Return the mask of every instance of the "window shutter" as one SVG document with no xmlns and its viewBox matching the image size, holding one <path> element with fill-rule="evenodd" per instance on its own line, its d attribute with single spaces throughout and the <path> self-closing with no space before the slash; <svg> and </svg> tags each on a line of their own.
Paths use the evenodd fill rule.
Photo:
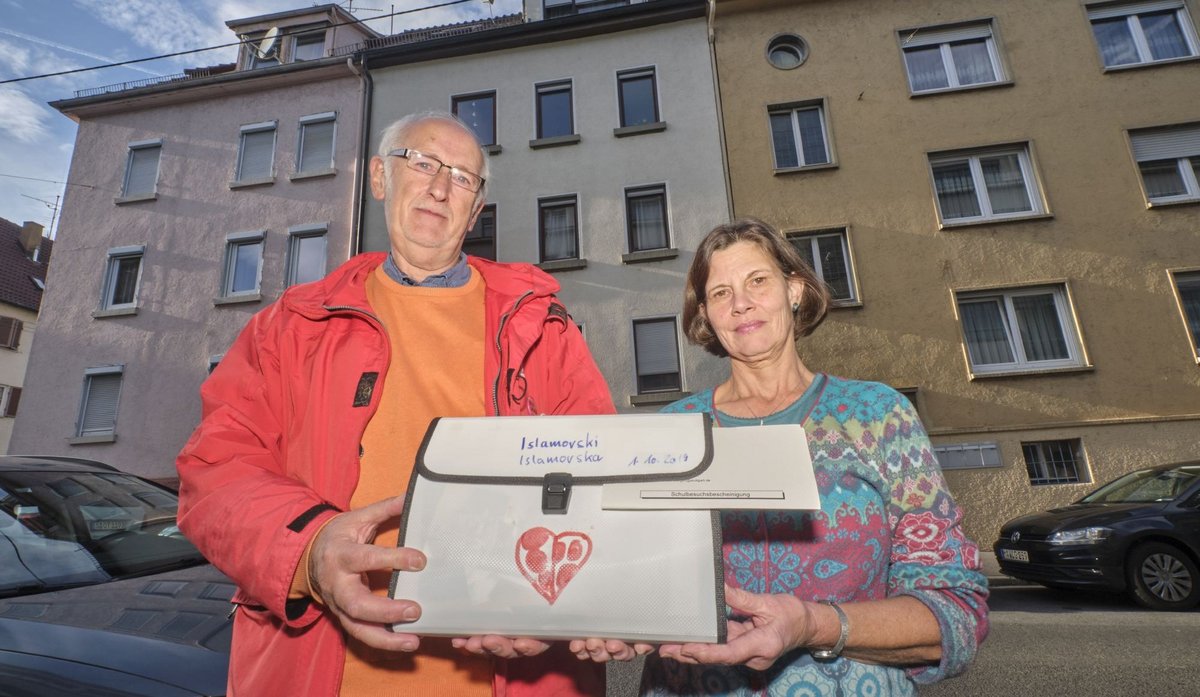
<svg viewBox="0 0 1200 697">
<path fill-rule="evenodd" d="M 122 375 L 118 374 L 110 374 L 92 375 L 88 377 L 87 392 L 85 396 L 84 412 L 81 419 L 80 436 L 109 434 L 114 432 Z"/>
<path fill-rule="evenodd" d="M 316 171 L 328 169 L 332 166 L 334 121 L 321 122 L 305 124 L 303 128 L 303 142 L 299 171 L 303 172 Z"/>
<path fill-rule="evenodd" d="M 128 196 L 155 193 L 161 147 L 133 148 L 130 152 L 129 170 L 124 195 Z"/>
<path fill-rule="evenodd" d="M 1169 10 L 1177 10 L 1183 7 L 1183 0 L 1148 0 L 1139 2 L 1130 2 L 1087 9 L 1089 20 L 1097 20 L 1128 16 L 1133 14 Z"/>
<path fill-rule="evenodd" d="M 275 133 L 274 129 L 261 131 L 245 132 L 242 136 L 242 145 L 241 164 L 238 181 L 267 178 L 271 176 Z"/>
<path fill-rule="evenodd" d="M 1200 156 L 1200 124 L 1183 127 L 1131 133 L 1131 140 L 1135 159 L 1139 162 Z"/>
<path fill-rule="evenodd" d="M 991 38 L 992 34 L 990 23 L 984 23 L 961 26 L 921 28 L 913 29 L 901 32 L 902 48 L 912 48 L 966 40 Z"/>
<path fill-rule="evenodd" d="M 22 320 L 9 317 L 0 317 L 0 348 L 18 349 L 23 324 Z"/>
<path fill-rule="evenodd" d="M 16 417 L 18 405 L 22 391 L 21 387 L 9 387 L 7 400 L 4 406 L 4 412 L 1 416 L 8 417 Z"/>
<path fill-rule="evenodd" d="M 674 320 L 643 322 L 635 323 L 635 334 L 637 373 L 640 376 L 678 372 L 678 362 Z"/>
</svg>

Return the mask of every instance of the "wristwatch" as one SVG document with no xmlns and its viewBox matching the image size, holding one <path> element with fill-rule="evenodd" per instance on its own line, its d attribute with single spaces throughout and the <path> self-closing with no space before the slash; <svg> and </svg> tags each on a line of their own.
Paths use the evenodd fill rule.
<svg viewBox="0 0 1200 697">
<path fill-rule="evenodd" d="M 814 660 L 822 662 L 830 662 L 837 659 L 843 650 L 847 641 L 849 633 L 849 621 L 846 614 L 839 605 L 831 601 L 820 601 L 834 609 L 838 616 L 840 623 L 840 634 L 836 643 L 832 648 L 824 649 L 810 649 L 810 654 Z"/>
</svg>

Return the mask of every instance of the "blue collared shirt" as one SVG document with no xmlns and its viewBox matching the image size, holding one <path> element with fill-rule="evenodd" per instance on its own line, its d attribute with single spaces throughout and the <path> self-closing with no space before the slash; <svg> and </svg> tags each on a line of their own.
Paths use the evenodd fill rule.
<svg viewBox="0 0 1200 697">
<path fill-rule="evenodd" d="M 454 288 L 466 285 L 471 276 L 471 270 L 466 260 L 466 255 L 461 253 L 457 262 L 443 273 L 429 276 L 419 283 L 400 270 L 389 252 L 384 265 L 385 273 L 392 279 L 406 286 L 423 287 Z"/>
</svg>

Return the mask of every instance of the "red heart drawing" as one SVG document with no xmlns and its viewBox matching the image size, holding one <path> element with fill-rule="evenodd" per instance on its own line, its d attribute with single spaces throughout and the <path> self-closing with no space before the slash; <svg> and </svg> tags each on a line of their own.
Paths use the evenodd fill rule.
<svg viewBox="0 0 1200 697">
<path fill-rule="evenodd" d="M 522 574 L 531 584 L 535 590 L 553 605 L 563 590 L 582 568 L 589 558 L 592 550 L 592 539 L 582 532 L 569 531 L 556 534 L 545 527 L 535 527 L 524 532 L 518 539 L 515 550 L 516 563 Z"/>
</svg>

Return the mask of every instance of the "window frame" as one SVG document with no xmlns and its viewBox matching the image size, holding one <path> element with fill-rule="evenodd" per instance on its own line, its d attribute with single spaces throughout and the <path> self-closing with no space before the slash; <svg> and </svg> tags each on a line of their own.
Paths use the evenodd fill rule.
<svg viewBox="0 0 1200 697">
<path fill-rule="evenodd" d="M 10 385 L 0 385 L 0 418 L 16 418 L 23 387 Z"/>
<path fill-rule="evenodd" d="M 968 470 L 1004 467 L 998 442 L 993 441 L 986 442 L 934 444 L 932 450 L 937 458 L 940 469 L 944 470 Z M 953 461 L 951 457 L 942 457 L 952 453 L 958 453 L 957 462 Z M 978 463 L 969 462 L 977 453 Z"/>
<path fill-rule="evenodd" d="M 535 140 L 544 140 L 560 138 L 570 138 L 577 135 L 577 130 L 574 118 L 575 109 L 574 98 L 573 79 L 567 78 L 565 79 L 536 83 L 534 87 L 535 105 Z M 567 133 L 556 133 L 552 135 L 546 135 L 544 130 L 543 95 L 560 93 L 565 91 L 567 95 L 567 118 L 569 129 Z"/>
<path fill-rule="evenodd" d="M 623 195 L 625 206 L 626 241 L 629 254 L 637 254 L 643 252 L 652 252 L 672 249 L 671 227 L 669 219 L 669 209 L 667 187 L 665 183 L 648 184 L 631 186 L 624 189 Z M 663 242 L 661 246 L 641 248 L 635 244 L 635 234 L 633 220 L 633 204 L 635 200 L 652 198 L 658 196 L 660 209 L 662 216 L 662 232 Z"/>
<path fill-rule="evenodd" d="M 74 438 L 90 442 L 115 440 L 121 394 L 123 390 L 124 365 L 99 366 L 86 368 L 84 372 L 84 381 L 76 421 Z M 94 390 L 94 382 L 96 378 L 107 377 L 116 376 L 116 394 L 113 399 L 112 422 L 111 427 L 95 429 L 86 429 L 89 408 L 92 404 L 91 400 Z"/>
<path fill-rule="evenodd" d="M 857 307 L 862 305 L 855 262 L 850 241 L 850 234 L 847 226 L 807 230 L 787 231 L 784 237 L 794 246 L 800 241 L 807 241 L 814 261 L 813 270 L 820 279 L 829 287 L 832 307 Z M 839 236 L 843 256 L 843 260 L 849 294 L 849 298 L 837 298 L 833 293 L 833 289 L 827 280 L 824 271 L 824 263 L 819 254 L 818 239 Z"/>
<path fill-rule="evenodd" d="M 264 183 L 273 182 L 275 175 L 275 156 L 278 144 L 278 121 L 266 121 L 241 126 L 239 132 L 238 151 L 235 166 L 234 178 L 232 184 L 236 186 L 246 186 Z M 271 132 L 271 147 L 267 175 L 250 178 L 243 176 L 243 170 L 245 162 L 246 137 L 265 132 Z"/>
<path fill-rule="evenodd" d="M 108 249 L 107 258 L 103 282 L 100 307 L 100 311 L 112 311 L 133 310 L 137 308 L 140 291 L 141 278 L 144 267 L 145 245 L 137 245 Z M 128 302 L 116 303 L 114 297 L 118 284 L 121 262 L 129 259 L 137 259 L 138 265 L 132 293 L 132 299 Z"/>
<path fill-rule="evenodd" d="M 0 316 L 0 348 L 16 351 L 20 349 L 20 341 L 23 330 L 24 321 L 18 318 L 7 316 Z"/>
<path fill-rule="evenodd" d="M 832 129 L 829 122 L 826 98 L 814 99 L 767 105 L 767 128 L 773 169 L 776 174 L 838 167 L 833 141 Z M 804 163 L 804 153 L 805 149 L 798 117 L 798 112 L 816 110 L 820 123 L 826 160 L 822 162 Z M 781 166 L 778 160 L 775 133 L 772 117 L 787 113 L 790 117 L 791 134 L 793 142 L 793 153 L 798 164 Z"/>
<path fill-rule="evenodd" d="M 1200 167 L 1200 121 L 1163 126 L 1129 129 L 1127 133 L 1131 156 L 1138 171 L 1139 180 L 1147 207 L 1153 207 L 1177 204 L 1187 204 L 1200 202 L 1200 176 L 1197 172 Z M 1142 165 L 1172 161 L 1185 191 L 1181 194 L 1162 196 L 1152 196 Z"/>
<path fill-rule="evenodd" d="M 637 68 L 624 69 L 616 71 L 617 104 L 619 129 L 642 128 L 648 128 L 657 124 L 662 123 L 656 66 L 651 65 Z M 626 101 L 625 86 L 634 81 L 641 80 L 648 77 L 650 82 L 652 117 L 649 121 L 637 123 L 626 123 Z"/>
<path fill-rule="evenodd" d="M 970 379 L 1000 376 L 1068 372 L 1090 369 L 1091 365 L 1082 336 L 1069 284 L 1065 281 L 1049 281 L 1035 284 L 977 289 L 960 289 L 953 292 L 954 311 L 958 326 L 964 359 Z M 1044 295 L 1048 293 L 1052 295 L 1061 337 L 1068 354 L 1066 358 L 1040 361 L 1030 360 L 1026 357 L 1016 310 L 1011 302 L 1014 297 Z M 963 303 L 999 301 L 1002 312 L 1001 319 L 1007 346 L 1014 360 L 1010 362 L 976 365 L 971 358 L 971 349 L 962 309 Z"/>
<path fill-rule="evenodd" d="M 901 62 L 911 96 L 913 97 L 988 88 L 1011 83 L 1008 67 L 999 46 L 997 25 L 994 17 L 952 23 L 911 27 L 897 32 L 898 46 L 901 52 Z M 990 81 L 964 84 L 960 84 L 952 49 L 954 43 L 983 39 L 991 65 L 994 79 Z M 933 46 L 938 46 L 942 67 L 947 79 L 947 86 L 922 89 L 917 89 L 908 59 L 910 52 Z"/>
<path fill-rule="evenodd" d="M 683 390 L 683 377 L 682 350 L 680 344 L 680 338 L 679 319 L 677 315 L 660 315 L 632 319 L 630 324 L 632 352 L 634 358 L 632 367 L 636 397 L 644 397 L 665 394 L 676 394 Z M 672 345 L 674 349 L 675 379 L 671 386 L 650 389 L 643 384 L 643 375 L 641 371 L 641 357 L 638 347 L 638 335 L 637 326 L 645 324 L 665 324 L 670 323 L 674 339 Z M 671 375 L 671 373 L 648 373 L 647 375 L 656 376 Z"/>
<path fill-rule="evenodd" d="M 470 255 L 496 261 L 498 254 L 498 208 L 496 203 L 488 203 L 483 206 L 474 224 L 467 232 L 464 238 L 463 251 Z M 468 247 L 481 246 L 481 242 L 489 241 L 492 257 L 476 254 L 472 251 L 468 251 Z M 491 237 L 481 235 L 477 237 L 472 236 L 477 228 L 482 230 L 484 222 L 489 216 L 491 220 L 492 233 Z"/>
<path fill-rule="evenodd" d="M 1085 5 L 1086 15 L 1091 35 L 1098 52 L 1103 71 L 1124 70 L 1200 59 L 1200 37 L 1192 20 L 1185 0 L 1133 0 L 1120 2 L 1090 2 Z M 1154 59 L 1148 43 L 1139 17 L 1143 14 L 1159 13 L 1173 11 L 1178 26 L 1189 51 L 1189 55 L 1158 59 Z M 1104 50 L 1095 30 L 1097 20 L 1115 19 L 1119 17 L 1124 18 L 1139 60 L 1129 63 L 1106 64 Z"/>
<path fill-rule="evenodd" d="M 538 233 L 539 263 L 571 262 L 583 259 L 581 245 L 579 202 L 579 194 L 564 194 L 554 196 L 542 197 L 537 200 L 538 214 Z M 546 251 L 546 236 L 544 212 L 550 208 L 564 207 L 571 206 L 573 211 L 574 233 L 575 255 L 569 257 L 547 258 Z"/>
<path fill-rule="evenodd" d="M 222 268 L 221 287 L 219 297 L 225 299 L 256 299 L 261 296 L 263 261 L 265 250 L 265 231 L 254 231 L 250 232 L 234 233 L 227 236 L 225 242 L 225 253 Z M 259 245 L 259 250 L 254 288 L 250 290 L 236 291 L 232 289 L 236 274 L 237 250 L 242 246 Z"/>
<path fill-rule="evenodd" d="M 288 228 L 287 263 L 285 277 L 285 287 L 317 280 L 324 277 L 327 272 L 328 262 L 328 222 L 315 224 L 294 226 Z M 301 280 L 297 279 L 299 266 L 301 247 L 305 241 L 317 239 L 322 240 L 321 261 L 322 275 L 315 279 Z M 260 258 L 260 276 L 262 263 Z"/>
<path fill-rule="evenodd" d="M 127 152 L 126 165 L 120 195 L 117 202 L 137 200 L 144 200 L 157 198 L 157 184 L 161 168 L 161 159 L 163 144 L 163 138 L 154 139 L 131 142 L 127 144 Z M 156 149 L 157 153 L 154 159 L 154 171 L 151 188 L 147 191 L 130 191 L 130 183 L 132 178 L 134 165 L 137 158 L 137 153 Z"/>
<path fill-rule="evenodd" d="M 294 31 L 291 38 L 289 49 L 289 63 L 296 62 L 304 62 L 318 60 L 329 56 L 326 47 L 328 40 L 328 31 L 326 27 L 311 27 Z M 320 56 L 313 58 L 297 58 L 300 46 L 304 43 L 311 44 L 317 42 L 310 40 L 318 35 L 320 36 L 321 52 Z"/>
<path fill-rule="evenodd" d="M 1033 441 L 1021 441 L 1022 459 L 1025 465 L 1027 478 L 1031 486 L 1048 486 L 1070 484 L 1083 484 L 1092 483 L 1085 449 L 1080 438 L 1065 438 Z M 1065 447 L 1070 450 L 1071 459 L 1068 464 L 1073 471 L 1073 477 L 1048 477 L 1049 468 L 1052 464 L 1046 456 L 1045 449 L 1051 446 Z M 1031 448 L 1039 452 L 1037 462 L 1031 462 L 1029 456 Z M 1035 476 L 1035 468 L 1041 469 L 1041 476 Z"/>
<path fill-rule="evenodd" d="M 301 117 L 298 121 L 297 148 L 295 160 L 295 174 L 300 175 L 306 175 L 311 176 L 335 171 L 337 128 L 337 111 L 330 111 Z M 307 142 L 306 135 L 308 127 L 327 123 L 331 125 L 331 129 L 329 141 L 329 158 L 324 167 L 309 169 L 303 167 Z"/>
<path fill-rule="evenodd" d="M 493 148 L 499 145 L 498 132 L 498 90 L 484 90 L 470 93 L 451 95 L 451 113 L 463 120 L 474 131 L 473 124 L 462 117 L 459 113 L 460 103 L 486 99 L 491 99 L 491 137 L 490 142 L 485 142 L 476 131 L 476 136 L 483 148 Z"/>
<path fill-rule="evenodd" d="M 1195 317 L 1189 316 L 1188 308 L 1181 283 L 1181 276 L 1189 285 L 1195 284 L 1197 292 L 1200 292 L 1200 267 L 1169 270 L 1168 274 L 1170 278 L 1172 290 L 1181 321 L 1190 346 L 1193 359 L 1200 365 L 1200 310 L 1198 310 Z"/>
<path fill-rule="evenodd" d="M 1049 216 L 1049 209 L 1044 194 L 1044 189 L 1036 166 L 1032 147 L 1029 142 L 1022 142 L 976 148 L 931 152 L 927 153 L 928 170 L 937 218 L 941 229 L 963 226 L 1032 219 Z M 987 182 L 982 170 L 981 158 L 1016 154 L 1026 195 L 1030 203 L 1031 210 L 997 214 L 991 211 L 993 206 L 990 195 L 981 197 L 981 192 L 987 193 Z M 977 205 L 980 211 L 980 215 L 948 218 L 944 214 L 935 168 L 940 165 L 961 163 L 966 162 L 970 171 Z"/>
</svg>

